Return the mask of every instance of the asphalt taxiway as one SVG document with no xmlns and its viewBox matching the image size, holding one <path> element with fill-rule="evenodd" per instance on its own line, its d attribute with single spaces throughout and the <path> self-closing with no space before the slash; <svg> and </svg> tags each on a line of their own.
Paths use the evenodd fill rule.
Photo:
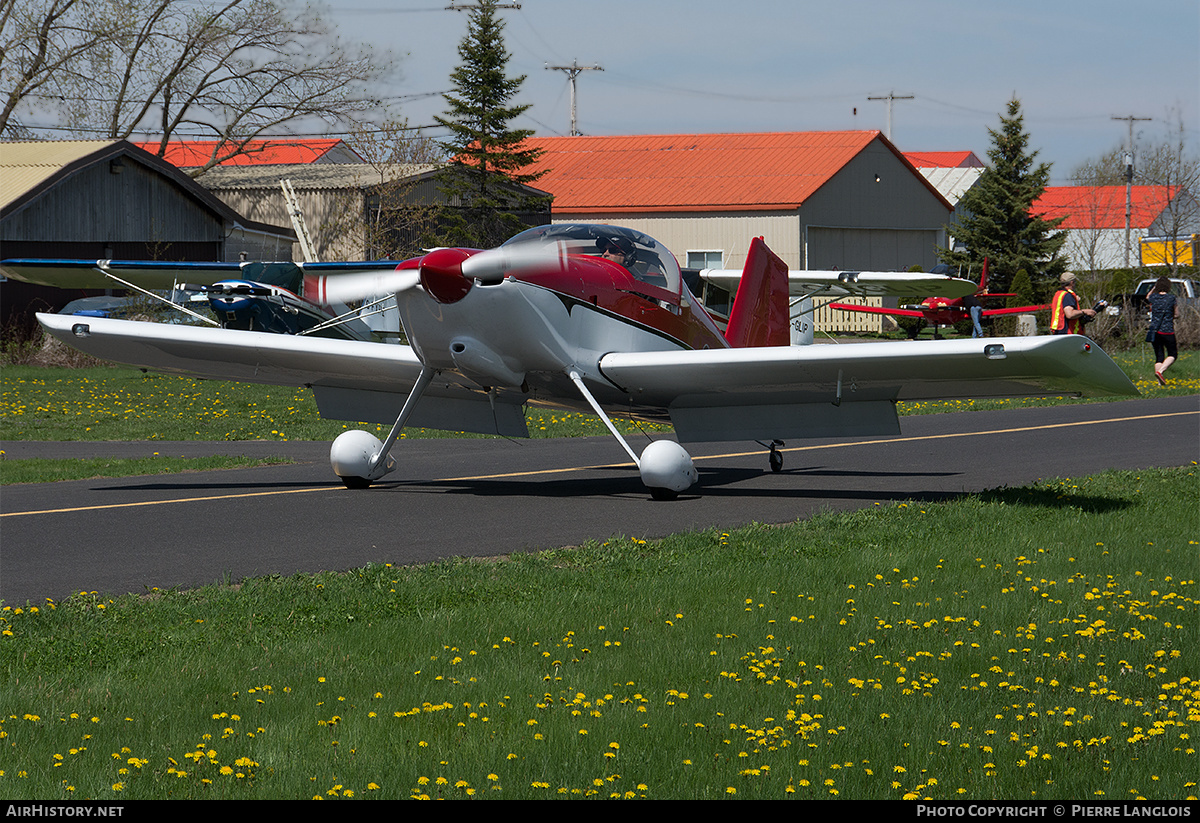
<svg viewBox="0 0 1200 823">
<path fill-rule="evenodd" d="M 56 600 L 83 590 L 109 595 L 237 580 L 249 576 L 346 569 L 374 562 L 414 564 L 451 556 L 486 556 L 584 543 L 617 534 L 653 538 L 677 531 L 802 519 L 822 509 L 850 509 L 898 499 L 935 500 L 986 489 L 1118 469 L 1189 465 L 1200 458 L 1200 398 L 1194 396 L 1024 409 L 902 417 L 901 436 L 788 442 L 782 472 L 769 472 L 765 451 L 751 443 L 689 444 L 701 478 L 698 486 L 671 502 L 653 502 L 621 448 L 608 437 L 516 441 L 450 439 L 401 441 L 393 451 L 400 468 L 368 490 L 349 491 L 330 473 L 327 443 L 291 442 L 64 443 L 8 441 L 0 444 L 7 458 L 235 454 L 288 456 L 293 464 L 222 471 L 7 486 L 0 493 L 0 601 L 10 605 Z M 1181 507 L 1181 515 L 1200 519 L 1192 500 Z"/>
</svg>

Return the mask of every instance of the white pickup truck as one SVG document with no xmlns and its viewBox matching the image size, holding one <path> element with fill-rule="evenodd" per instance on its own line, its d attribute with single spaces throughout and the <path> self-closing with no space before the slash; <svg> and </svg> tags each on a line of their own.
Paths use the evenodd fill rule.
<svg viewBox="0 0 1200 823">
<path fill-rule="evenodd" d="M 1200 283 L 1192 279 L 1170 278 L 1174 293 L 1182 304 L 1194 303 L 1200 295 Z M 1146 279 L 1139 282 L 1133 296 L 1144 300 L 1158 279 Z"/>
<path fill-rule="evenodd" d="M 1121 313 L 1123 303 L 1126 311 L 1135 315 L 1142 314 L 1148 316 L 1149 310 L 1146 299 L 1157 279 L 1142 279 L 1133 293 L 1125 296 L 1120 300 L 1110 301 L 1106 311 L 1110 314 L 1117 315 Z M 1178 300 L 1180 307 L 1195 306 L 1200 306 L 1200 282 L 1191 279 L 1177 278 L 1170 278 L 1173 290 Z"/>
</svg>

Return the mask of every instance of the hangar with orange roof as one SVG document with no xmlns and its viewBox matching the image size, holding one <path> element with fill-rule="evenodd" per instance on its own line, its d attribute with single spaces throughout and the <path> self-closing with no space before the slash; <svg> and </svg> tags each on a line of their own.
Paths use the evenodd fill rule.
<svg viewBox="0 0 1200 823">
<path fill-rule="evenodd" d="M 1062 219 L 1059 229 L 1068 233 L 1064 251 L 1074 268 L 1092 270 L 1139 264 L 1139 240 L 1149 237 L 1181 238 L 1200 232 L 1200 203 L 1194 195 L 1182 187 L 1161 185 L 1132 185 L 1128 189 L 1124 186 L 1070 186 L 1048 187 L 1033 205 L 1033 211 L 1047 219 Z"/>
<path fill-rule="evenodd" d="M 679 256 L 681 265 L 694 268 L 741 268 L 751 239 L 760 235 L 793 269 L 902 270 L 915 265 L 927 270 L 937 263 L 936 249 L 944 244 L 953 206 L 879 131 L 809 132 L 530 138 L 527 144 L 544 152 L 538 161 L 524 172 L 544 172 L 534 185 L 553 194 L 553 222 L 609 222 L 638 229 L 658 239 Z"/>
</svg>

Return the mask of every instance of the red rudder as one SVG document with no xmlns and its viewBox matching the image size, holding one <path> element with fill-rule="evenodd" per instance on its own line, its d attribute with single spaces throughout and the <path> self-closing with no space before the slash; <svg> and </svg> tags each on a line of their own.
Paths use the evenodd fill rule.
<svg viewBox="0 0 1200 823">
<path fill-rule="evenodd" d="M 725 336 L 731 347 L 782 346 L 790 344 L 787 264 L 769 249 L 762 237 L 752 239 L 731 312 Z"/>
</svg>

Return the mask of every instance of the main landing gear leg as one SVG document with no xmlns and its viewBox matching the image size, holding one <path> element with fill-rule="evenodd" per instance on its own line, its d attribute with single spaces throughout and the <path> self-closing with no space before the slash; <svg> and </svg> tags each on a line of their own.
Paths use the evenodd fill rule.
<svg viewBox="0 0 1200 823">
<path fill-rule="evenodd" d="M 355 489 L 367 488 L 373 482 L 395 469 L 395 460 L 389 456 L 389 452 L 436 372 L 427 366 L 423 366 L 386 440 L 382 443 L 373 435 L 365 431 L 357 430 L 345 432 L 337 437 L 331 447 L 330 459 L 333 470 L 348 488 Z"/>
<path fill-rule="evenodd" d="M 650 443 L 643 451 L 640 457 L 635 453 L 625 438 L 619 433 L 610 419 L 585 385 L 582 376 L 575 368 L 566 371 L 569 377 L 586 400 L 638 467 L 643 482 L 650 490 L 652 497 L 657 500 L 668 500 L 676 498 L 678 494 L 694 485 L 698 477 L 690 456 L 678 443 L 668 440 L 660 440 Z"/>
</svg>

